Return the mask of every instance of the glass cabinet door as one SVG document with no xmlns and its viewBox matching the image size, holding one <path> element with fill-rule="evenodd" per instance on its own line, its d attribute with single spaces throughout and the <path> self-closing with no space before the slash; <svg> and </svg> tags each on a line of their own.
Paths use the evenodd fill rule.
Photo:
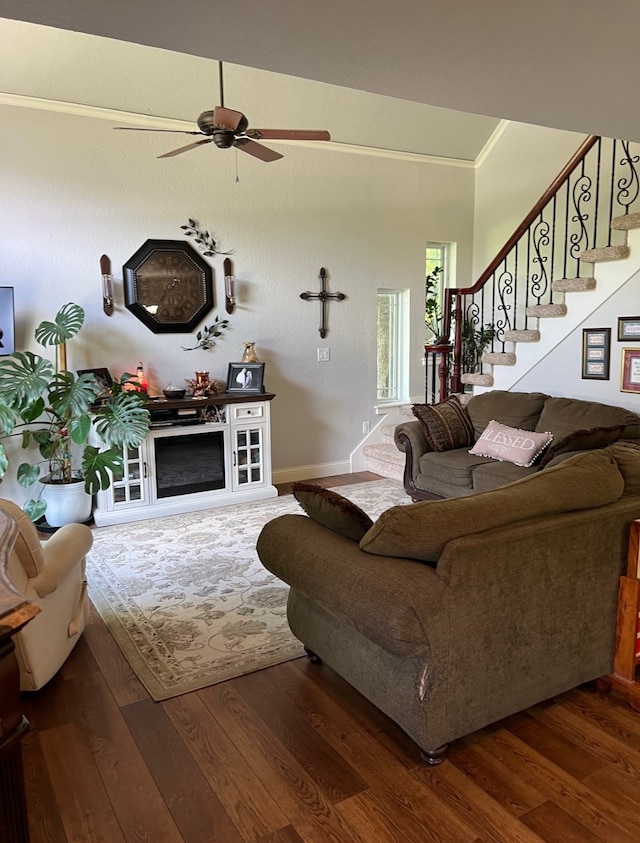
<svg viewBox="0 0 640 843">
<path fill-rule="evenodd" d="M 115 509 L 127 506 L 139 506 L 145 504 L 147 499 L 146 486 L 146 465 L 143 458 L 142 448 L 127 448 L 123 450 L 124 470 L 121 478 L 114 479 L 108 491 L 110 498 L 109 509 Z"/>
<path fill-rule="evenodd" d="M 250 428 L 235 429 L 234 434 L 234 443 L 233 458 L 235 487 L 240 488 L 255 484 L 264 482 L 263 441 L 263 425 Z"/>
</svg>

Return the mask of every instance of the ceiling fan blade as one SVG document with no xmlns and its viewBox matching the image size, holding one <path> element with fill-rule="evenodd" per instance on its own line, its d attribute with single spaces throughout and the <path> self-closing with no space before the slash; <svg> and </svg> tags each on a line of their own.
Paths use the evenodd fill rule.
<svg viewBox="0 0 640 843">
<path fill-rule="evenodd" d="M 133 127 L 115 126 L 114 129 L 119 130 L 141 131 L 154 132 L 161 132 L 178 133 L 190 135 L 200 135 L 204 133 L 196 130 L 193 131 L 185 130 L 153 128 L 137 127 Z"/>
<path fill-rule="evenodd" d="M 267 162 L 271 162 L 280 159 L 283 155 L 260 144 L 247 138 L 237 138 L 233 145 L 237 148 L 248 153 L 261 160 Z"/>
<path fill-rule="evenodd" d="M 329 131 L 319 130 L 290 130 L 268 129 L 252 129 L 247 133 L 251 136 L 256 133 L 255 137 L 260 139 L 303 140 L 330 141 L 331 137 Z"/>
<path fill-rule="evenodd" d="M 176 149 L 164 154 L 157 156 L 159 158 L 166 158 L 175 156 L 183 153 L 199 146 L 205 144 L 212 142 L 213 138 L 205 138 L 205 139 L 194 142 L 182 147 Z"/>
<path fill-rule="evenodd" d="M 238 129 L 244 119 L 246 121 L 245 115 L 240 112 L 220 106 L 214 108 L 213 120 L 214 124 L 221 127 L 230 129 L 234 131 Z"/>
</svg>

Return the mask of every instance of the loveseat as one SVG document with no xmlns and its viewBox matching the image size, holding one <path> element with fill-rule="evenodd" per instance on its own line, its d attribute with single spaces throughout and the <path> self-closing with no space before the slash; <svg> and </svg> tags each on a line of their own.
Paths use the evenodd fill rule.
<svg viewBox="0 0 640 843">
<path fill-rule="evenodd" d="M 422 750 L 421 754 L 430 764 L 442 761 L 448 742 L 611 671 L 613 662 L 618 580 L 625 567 L 629 524 L 640 516 L 640 449 L 617 443 L 604 449 L 576 454 L 557 465 L 500 488 L 475 495 L 396 506 L 383 513 L 375 523 L 342 497 L 317 488 L 295 493 L 308 513 L 282 515 L 264 526 L 256 546 L 264 567 L 291 586 L 286 614 L 293 634 L 305 645 L 313 662 L 323 661 L 404 729 Z"/>
<path fill-rule="evenodd" d="M 493 489 L 535 473 L 558 462 L 574 452 L 603 447 L 619 439 L 640 439 L 640 417 L 629 410 L 596 402 L 547 395 L 539 392 L 514 392 L 496 390 L 471 397 L 465 404 L 456 395 L 437 405 L 414 405 L 413 411 L 417 419 L 396 426 L 394 437 L 397 447 L 405 453 L 404 487 L 413 500 L 463 496 Z M 539 454 L 532 452 L 533 462 L 529 465 L 511 462 L 509 454 L 503 459 L 469 452 L 471 448 L 478 451 L 491 420 L 514 429 L 536 433 L 536 439 L 547 431 L 552 438 Z"/>
</svg>

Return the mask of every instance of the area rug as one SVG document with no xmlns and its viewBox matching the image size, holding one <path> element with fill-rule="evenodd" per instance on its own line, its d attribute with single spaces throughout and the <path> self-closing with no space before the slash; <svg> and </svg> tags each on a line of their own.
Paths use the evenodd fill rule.
<svg viewBox="0 0 640 843">
<path fill-rule="evenodd" d="M 288 587 L 262 567 L 254 547 L 263 525 L 279 515 L 303 512 L 292 495 L 261 501 L 95 529 L 93 547 L 86 562 L 90 597 L 130 665 L 154 700 L 166 699 L 303 655 L 301 643 L 291 635 L 286 618 Z M 390 506 L 411 502 L 398 481 L 385 479 L 339 487 L 335 489 L 363 508 L 373 519 Z"/>
</svg>

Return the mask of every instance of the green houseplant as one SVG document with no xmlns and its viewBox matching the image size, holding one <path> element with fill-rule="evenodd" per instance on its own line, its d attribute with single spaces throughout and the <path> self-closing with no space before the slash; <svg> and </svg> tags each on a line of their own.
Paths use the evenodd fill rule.
<svg viewBox="0 0 640 843">
<path fill-rule="evenodd" d="M 462 373 L 475 373 L 479 370 L 483 351 L 490 344 L 494 337 L 495 331 L 493 324 L 488 323 L 483 326 L 478 325 L 472 318 L 465 318 L 462 328 Z"/>
<path fill-rule="evenodd" d="M 432 272 L 427 274 L 425 278 L 425 324 L 427 329 L 433 334 L 432 341 L 435 345 L 446 341 L 447 337 L 445 333 L 444 316 L 442 309 L 440 296 L 442 267 L 436 266 Z"/>
<path fill-rule="evenodd" d="M 102 387 L 91 373 L 77 375 L 66 370 L 66 343 L 80 331 L 84 322 L 84 310 L 78 304 L 68 303 L 60 309 L 53 322 L 43 321 L 35 330 L 35 339 L 42 347 L 55 349 L 53 362 L 38 354 L 17 351 L 0 360 L 0 430 L 4 439 L 13 436 L 21 437 L 22 449 L 37 448 L 38 456 L 20 464 L 17 469 L 17 482 L 27 489 L 38 482 L 53 485 L 67 485 L 81 480 L 87 496 L 109 487 L 113 475 L 121 474 L 123 466 L 122 448 L 137 447 L 145 439 L 149 429 L 149 416 L 142 394 L 125 390 L 124 385 L 134 377 L 127 372 L 114 384 L 110 394 L 103 403 L 97 403 Z M 46 512 L 47 504 L 39 492 L 26 502 L 23 509 L 34 522 Z M 4 445 L 0 442 L 0 478 L 7 472 L 8 460 Z M 105 448 L 90 443 L 93 430 Z"/>
</svg>

